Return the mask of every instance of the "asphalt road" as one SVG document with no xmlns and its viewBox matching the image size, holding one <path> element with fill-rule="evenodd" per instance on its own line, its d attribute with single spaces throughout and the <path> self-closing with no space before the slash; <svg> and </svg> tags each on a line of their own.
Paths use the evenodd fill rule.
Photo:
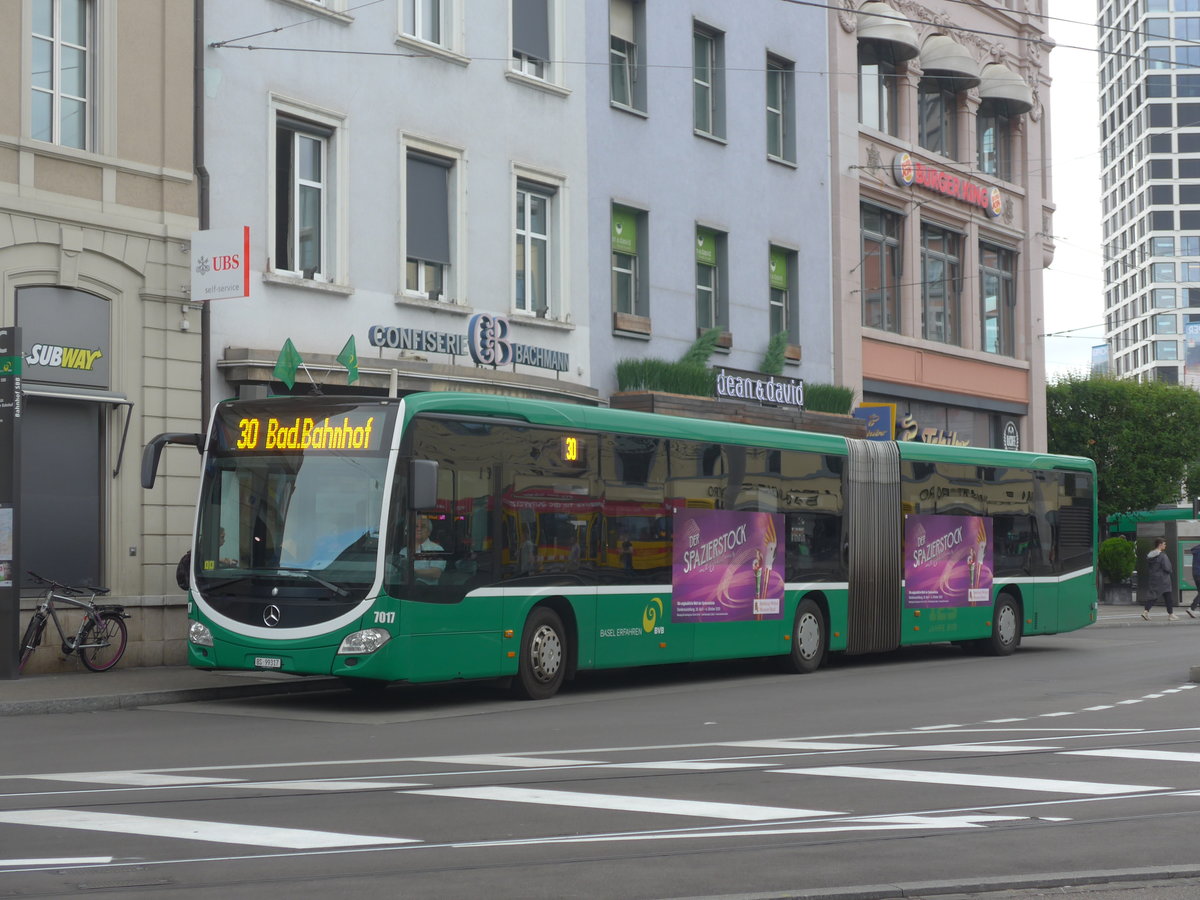
<svg viewBox="0 0 1200 900">
<path fill-rule="evenodd" d="M 1200 686 L 1189 683 L 1189 667 L 1200 663 L 1197 628 L 1105 628 L 1028 641 L 1011 659 L 976 657 L 946 646 L 838 661 L 812 676 L 782 676 L 762 661 L 592 674 L 547 703 L 512 702 L 495 684 L 400 688 L 369 698 L 336 692 L 13 719 L 0 733 L 0 895 L 197 897 L 201 890 L 236 897 L 621 897 L 941 897 L 999 890 L 988 897 L 1080 896 L 1093 900 L 1163 900 L 1200 895 L 1200 865 L 1194 838 L 1200 828 Z"/>
</svg>

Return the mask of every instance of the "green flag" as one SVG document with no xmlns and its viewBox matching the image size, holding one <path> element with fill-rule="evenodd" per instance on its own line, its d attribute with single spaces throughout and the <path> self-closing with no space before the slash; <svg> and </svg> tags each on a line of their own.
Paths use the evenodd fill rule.
<svg viewBox="0 0 1200 900">
<path fill-rule="evenodd" d="M 286 385 L 289 390 L 293 388 L 297 371 L 302 363 L 302 359 L 289 337 L 285 342 L 273 371 L 274 376 Z"/>
<path fill-rule="evenodd" d="M 347 383 L 351 384 L 358 380 L 358 365 L 355 341 L 354 335 L 351 335 L 336 360 L 348 370 Z"/>
</svg>

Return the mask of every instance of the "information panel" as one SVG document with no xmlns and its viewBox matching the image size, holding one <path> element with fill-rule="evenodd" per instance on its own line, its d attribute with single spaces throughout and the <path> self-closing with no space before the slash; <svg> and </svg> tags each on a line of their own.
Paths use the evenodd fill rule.
<svg viewBox="0 0 1200 900">
<path fill-rule="evenodd" d="M 249 407 L 243 404 L 222 408 L 218 411 L 217 445 L 221 451 L 229 453 L 378 453 L 386 449 L 389 434 L 390 410 L 382 405 L 352 406 L 327 404 L 304 409 L 302 404 L 285 401 L 272 410 L 266 404 Z"/>
</svg>

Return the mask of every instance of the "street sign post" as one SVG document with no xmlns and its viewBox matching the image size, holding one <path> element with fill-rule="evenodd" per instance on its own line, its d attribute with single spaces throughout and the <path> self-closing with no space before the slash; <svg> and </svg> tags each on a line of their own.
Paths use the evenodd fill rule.
<svg viewBox="0 0 1200 900">
<path fill-rule="evenodd" d="M 20 608 L 20 573 L 18 497 L 21 408 L 21 355 L 19 330 L 15 328 L 0 329 L 0 679 L 11 680 L 18 677 Z"/>
</svg>

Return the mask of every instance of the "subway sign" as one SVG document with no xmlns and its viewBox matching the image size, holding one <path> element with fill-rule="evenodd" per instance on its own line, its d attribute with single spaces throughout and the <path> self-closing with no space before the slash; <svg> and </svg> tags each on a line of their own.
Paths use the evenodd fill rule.
<svg viewBox="0 0 1200 900">
<path fill-rule="evenodd" d="M 916 186 L 981 209 L 993 218 L 998 218 L 1004 211 L 1003 193 L 997 188 L 973 182 L 962 176 L 946 171 L 916 160 L 907 152 L 901 152 L 895 155 L 893 166 L 893 176 L 897 184 L 906 187 Z"/>
</svg>

